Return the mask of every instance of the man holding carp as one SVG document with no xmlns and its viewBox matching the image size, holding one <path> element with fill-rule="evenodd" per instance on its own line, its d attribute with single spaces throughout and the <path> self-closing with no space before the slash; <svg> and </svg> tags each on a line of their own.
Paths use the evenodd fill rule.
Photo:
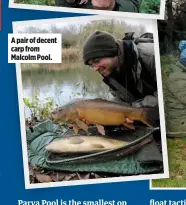
<svg viewBox="0 0 186 205">
<path fill-rule="evenodd" d="M 88 125 L 96 125 L 99 132 L 103 135 L 105 135 L 105 131 L 104 126 L 117 126 L 122 125 L 130 129 L 135 130 L 134 122 L 139 121 L 151 128 L 159 125 L 159 116 L 156 77 L 156 73 L 154 55 L 153 38 L 141 38 L 133 40 L 126 40 L 116 41 L 112 35 L 106 32 L 100 31 L 94 31 L 88 38 L 84 44 L 83 49 L 83 55 L 84 63 L 92 67 L 93 71 L 97 71 L 103 76 L 103 80 L 110 88 L 112 93 L 116 98 L 115 102 L 102 99 L 90 99 L 74 101 L 52 112 L 52 120 L 56 123 L 62 120 L 72 124 L 75 133 L 78 133 L 79 128 L 87 132 L 88 132 Z M 125 39 L 131 38 L 129 34 Z"/>
<path fill-rule="evenodd" d="M 55 0 L 57 6 L 68 7 L 84 9 L 88 9 L 105 10 L 115 11 L 124 12 L 130 12 L 139 13 L 140 7 L 142 1 L 140 0 L 90 0 Z"/>
<path fill-rule="evenodd" d="M 110 34 L 106 32 L 102 31 L 95 31 L 87 38 L 84 44 L 83 49 L 83 55 L 84 63 L 92 67 L 93 71 L 99 72 L 103 77 L 103 82 L 107 84 L 110 88 L 112 94 L 113 94 L 117 101 L 123 101 L 133 107 L 139 108 L 144 107 L 152 107 L 157 108 L 157 115 L 158 113 L 158 101 L 157 90 L 156 73 L 154 51 L 154 46 L 152 38 L 140 38 L 133 40 L 117 40 Z M 133 123 L 133 120 L 127 119 L 127 123 Z"/>
<path fill-rule="evenodd" d="M 157 146 L 161 137 L 156 123 L 159 118 L 156 81 L 156 75 L 152 39 L 140 38 L 135 41 L 131 40 L 116 41 L 113 36 L 105 32 L 97 31 L 88 37 L 83 48 L 83 55 L 84 63 L 90 65 L 94 71 L 98 71 L 103 77 L 103 81 L 111 88 L 116 98 L 125 103 L 111 101 L 99 98 L 91 99 L 75 99 L 51 112 L 50 120 L 40 124 L 33 128 L 34 132 L 28 130 L 28 137 L 29 163 L 50 169 L 73 172 L 97 172 L 117 174 L 117 176 L 155 173 L 163 171 L 163 163 L 162 156 L 160 152 L 161 146 Z M 53 123 L 63 125 L 53 127 Z M 64 126 L 64 124 L 70 124 L 70 130 L 68 126 Z M 115 128 L 121 126 L 121 131 Z M 136 121 L 143 125 L 136 124 Z M 43 156 L 48 156 L 46 160 Z M 37 140 L 34 139 L 37 134 Z"/>
<path fill-rule="evenodd" d="M 110 101 L 98 98 L 92 99 L 77 99 L 53 111 L 51 118 L 54 123 L 66 122 L 71 124 L 73 127 L 74 133 L 79 134 L 79 129 L 83 130 L 87 133 L 89 133 L 89 125 L 93 125 L 97 127 L 98 132 L 103 135 L 107 135 L 105 128 L 122 125 L 131 130 L 135 130 L 136 121 L 140 122 L 144 126 L 152 128 L 159 126 L 158 100 L 157 96 L 156 71 L 155 66 L 153 41 L 152 37 L 148 38 L 130 39 L 130 34 L 126 35 L 125 40 L 117 41 L 115 39 L 111 34 L 101 31 L 95 31 L 86 40 L 83 47 L 83 55 L 84 63 L 92 67 L 93 71 L 99 72 L 103 76 L 103 80 L 110 88 L 117 101 L 121 102 Z M 108 142 L 101 142 L 102 138 L 92 138 L 84 136 L 80 136 L 75 138 L 55 142 L 48 146 L 46 150 L 55 152 L 74 151 L 75 146 L 80 151 L 85 153 L 85 150 L 102 150 L 106 147 L 117 145 L 119 144 L 114 141 Z M 158 130 L 157 137 L 160 138 L 159 129 L 155 129 Z M 146 133 L 146 129 L 144 127 L 144 133 Z"/>
</svg>

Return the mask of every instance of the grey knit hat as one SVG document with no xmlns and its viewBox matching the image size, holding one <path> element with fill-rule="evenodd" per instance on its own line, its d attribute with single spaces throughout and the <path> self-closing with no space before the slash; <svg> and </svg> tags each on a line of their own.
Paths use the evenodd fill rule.
<svg viewBox="0 0 186 205">
<path fill-rule="evenodd" d="M 88 37 L 84 44 L 83 49 L 83 55 L 84 63 L 88 65 L 88 61 L 91 59 L 103 57 L 112 57 L 117 55 L 118 53 L 118 47 L 115 38 L 110 34 L 106 32 L 102 31 L 95 31 Z"/>
</svg>

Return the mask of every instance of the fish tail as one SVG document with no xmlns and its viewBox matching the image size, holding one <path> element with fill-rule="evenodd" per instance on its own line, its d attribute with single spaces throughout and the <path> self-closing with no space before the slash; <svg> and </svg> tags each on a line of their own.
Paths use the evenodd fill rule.
<svg viewBox="0 0 186 205">
<path fill-rule="evenodd" d="M 147 125 L 148 126 L 152 128 L 155 127 L 157 127 L 157 125 L 155 121 L 158 120 L 159 120 L 159 109 L 157 108 L 143 108 L 142 111 L 141 117 L 140 121 Z"/>
</svg>

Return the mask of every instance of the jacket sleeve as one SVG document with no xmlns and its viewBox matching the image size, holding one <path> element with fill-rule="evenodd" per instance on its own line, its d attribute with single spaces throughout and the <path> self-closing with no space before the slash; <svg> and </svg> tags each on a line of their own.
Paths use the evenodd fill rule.
<svg viewBox="0 0 186 205">
<path fill-rule="evenodd" d="M 157 87 L 156 72 L 155 59 L 153 43 L 139 43 L 137 47 L 138 47 L 138 49 L 140 57 L 140 66 L 142 66 L 144 74 L 142 75 L 144 75 L 151 79 L 151 84 L 154 88 L 154 93 L 153 93 L 150 95 L 145 96 L 144 98 L 140 99 L 135 102 L 132 103 L 132 106 L 137 107 L 158 107 L 158 102 Z M 139 80 L 141 80 L 140 78 Z"/>
<path fill-rule="evenodd" d="M 142 64 L 143 69 L 145 69 L 146 73 L 147 73 L 149 78 L 151 78 L 153 82 L 156 82 L 156 70 L 155 59 L 154 48 L 154 44 L 152 43 L 142 43 L 138 45 L 138 50 L 140 54 L 140 58 L 143 59 L 139 62 Z"/>
<path fill-rule="evenodd" d="M 139 12 L 140 7 L 142 0 L 131 0 L 131 1 L 138 12 Z"/>
<path fill-rule="evenodd" d="M 124 105 L 129 107 L 132 105 L 130 103 L 126 102 L 126 101 L 122 94 L 121 93 L 121 92 L 116 91 L 109 87 L 109 92 L 112 96 L 112 101 L 118 102 L 123 104 Z"/>
<path fill-rule="evenodd" d="M 130 106 L 138 108 L 145 107 L 155 107 L 153 108 L 157 107 L 158 109 L 158 99 L 157 92 L 154 92 L 154 95 L 148 95 L 141 99 L 136 101 L 131 104 L 126 102 L 126 101 L 121 93 L 113 90 L 114 89 L 109 88 L 109 92 L 111 93 L 113 97 L 113 101 L 120 102 L 124 102 L 126 106 Z"/>
<path fill-rule="evenodd" d="M 116 1 L 119 7 L 119 11 L 123 11 L 132 12 L 139 13 L 140 7 L 142 0 L 118 0 Z"/>
<path fill-rule="evenodd" d="M 132 106 L 135 107 L 139 108 L 144 107 L 158 107 L 158 101 L 157 92 L 154 92 L 154 95 L 148 95 L 143 98 L 132 103 Z"/>
<path fill-rule="evenodd" d="M 153 109 L 153 113 L 151 117 L 151 119 L 152 119 L 158 123 L 159 125 L 158 121 L 159 123 L 159 112 L 158 99 L 157 92 L 154 92 L 154 95 L 150 95 L 144 96 L 146 97 L 142 99 L 134 102 L 132 103 L 132 107 L 141 108 L 151 108 Z"/>
<path fill-rule="evenodd" d="M 186 74 L 181 72 L 175 72 L 177 73 L 172 73 L 169 77 L 169 78 L 166 83 L 167 89 L 169 89 L 169 92 L 182 103 L 185 104 L 186 104 L 186 88 L 185 90 L 186 86 Z"/>
</svg>

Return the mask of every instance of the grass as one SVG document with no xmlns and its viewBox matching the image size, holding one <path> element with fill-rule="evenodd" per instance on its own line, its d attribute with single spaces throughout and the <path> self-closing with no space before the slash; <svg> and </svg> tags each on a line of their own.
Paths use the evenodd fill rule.
<svg viewBox="0 0 186 205">
<path fill-rule="evenodd" d="M 186 162 L 185 164 L 186 158 L 186 138 L 167 138 L 168 154 L 169 164 L 169 168 L 170 178 L 168 179 L 162 179 L 152 180 L 152 186 L 155 187 L 186 187 Z M 162 72 L 162 79 L 164 83 L 168 75 L 171 71 L 171 64 L 175 64 L 179 58 L 175 55 L 169 55 L 165 56 L 161 56 Z"/>
<path fill-rule="evenodd" d="M 55 4 L 55 0 L 14 0 L 15 3 L 32 4 L 37 5 L 43 5 L 54 6 Z"/>
<path fill-rule="evenodd" d="M 163 84 L 170 73 L 171 71 L 171 65 L 175 64 L 178 60 L 178 58 L 177 53 L 172 53 L 174 54 L 164 55 L 166 56 L 161 56 L 161 64 L 162 72 L 162 76 Z"/>
<path fill-rule="evenodd" d="M 186 162 L 185 164 L 186 158 L 186 139 L 184 138 L 180 139 L 169 139 L 167 140 L 168 148 L 169 167 L 170 178 L 168 179 L 162 179 L 152 180 L 152 186 L 155 187 L 186 187 Z"/>
</svg>

